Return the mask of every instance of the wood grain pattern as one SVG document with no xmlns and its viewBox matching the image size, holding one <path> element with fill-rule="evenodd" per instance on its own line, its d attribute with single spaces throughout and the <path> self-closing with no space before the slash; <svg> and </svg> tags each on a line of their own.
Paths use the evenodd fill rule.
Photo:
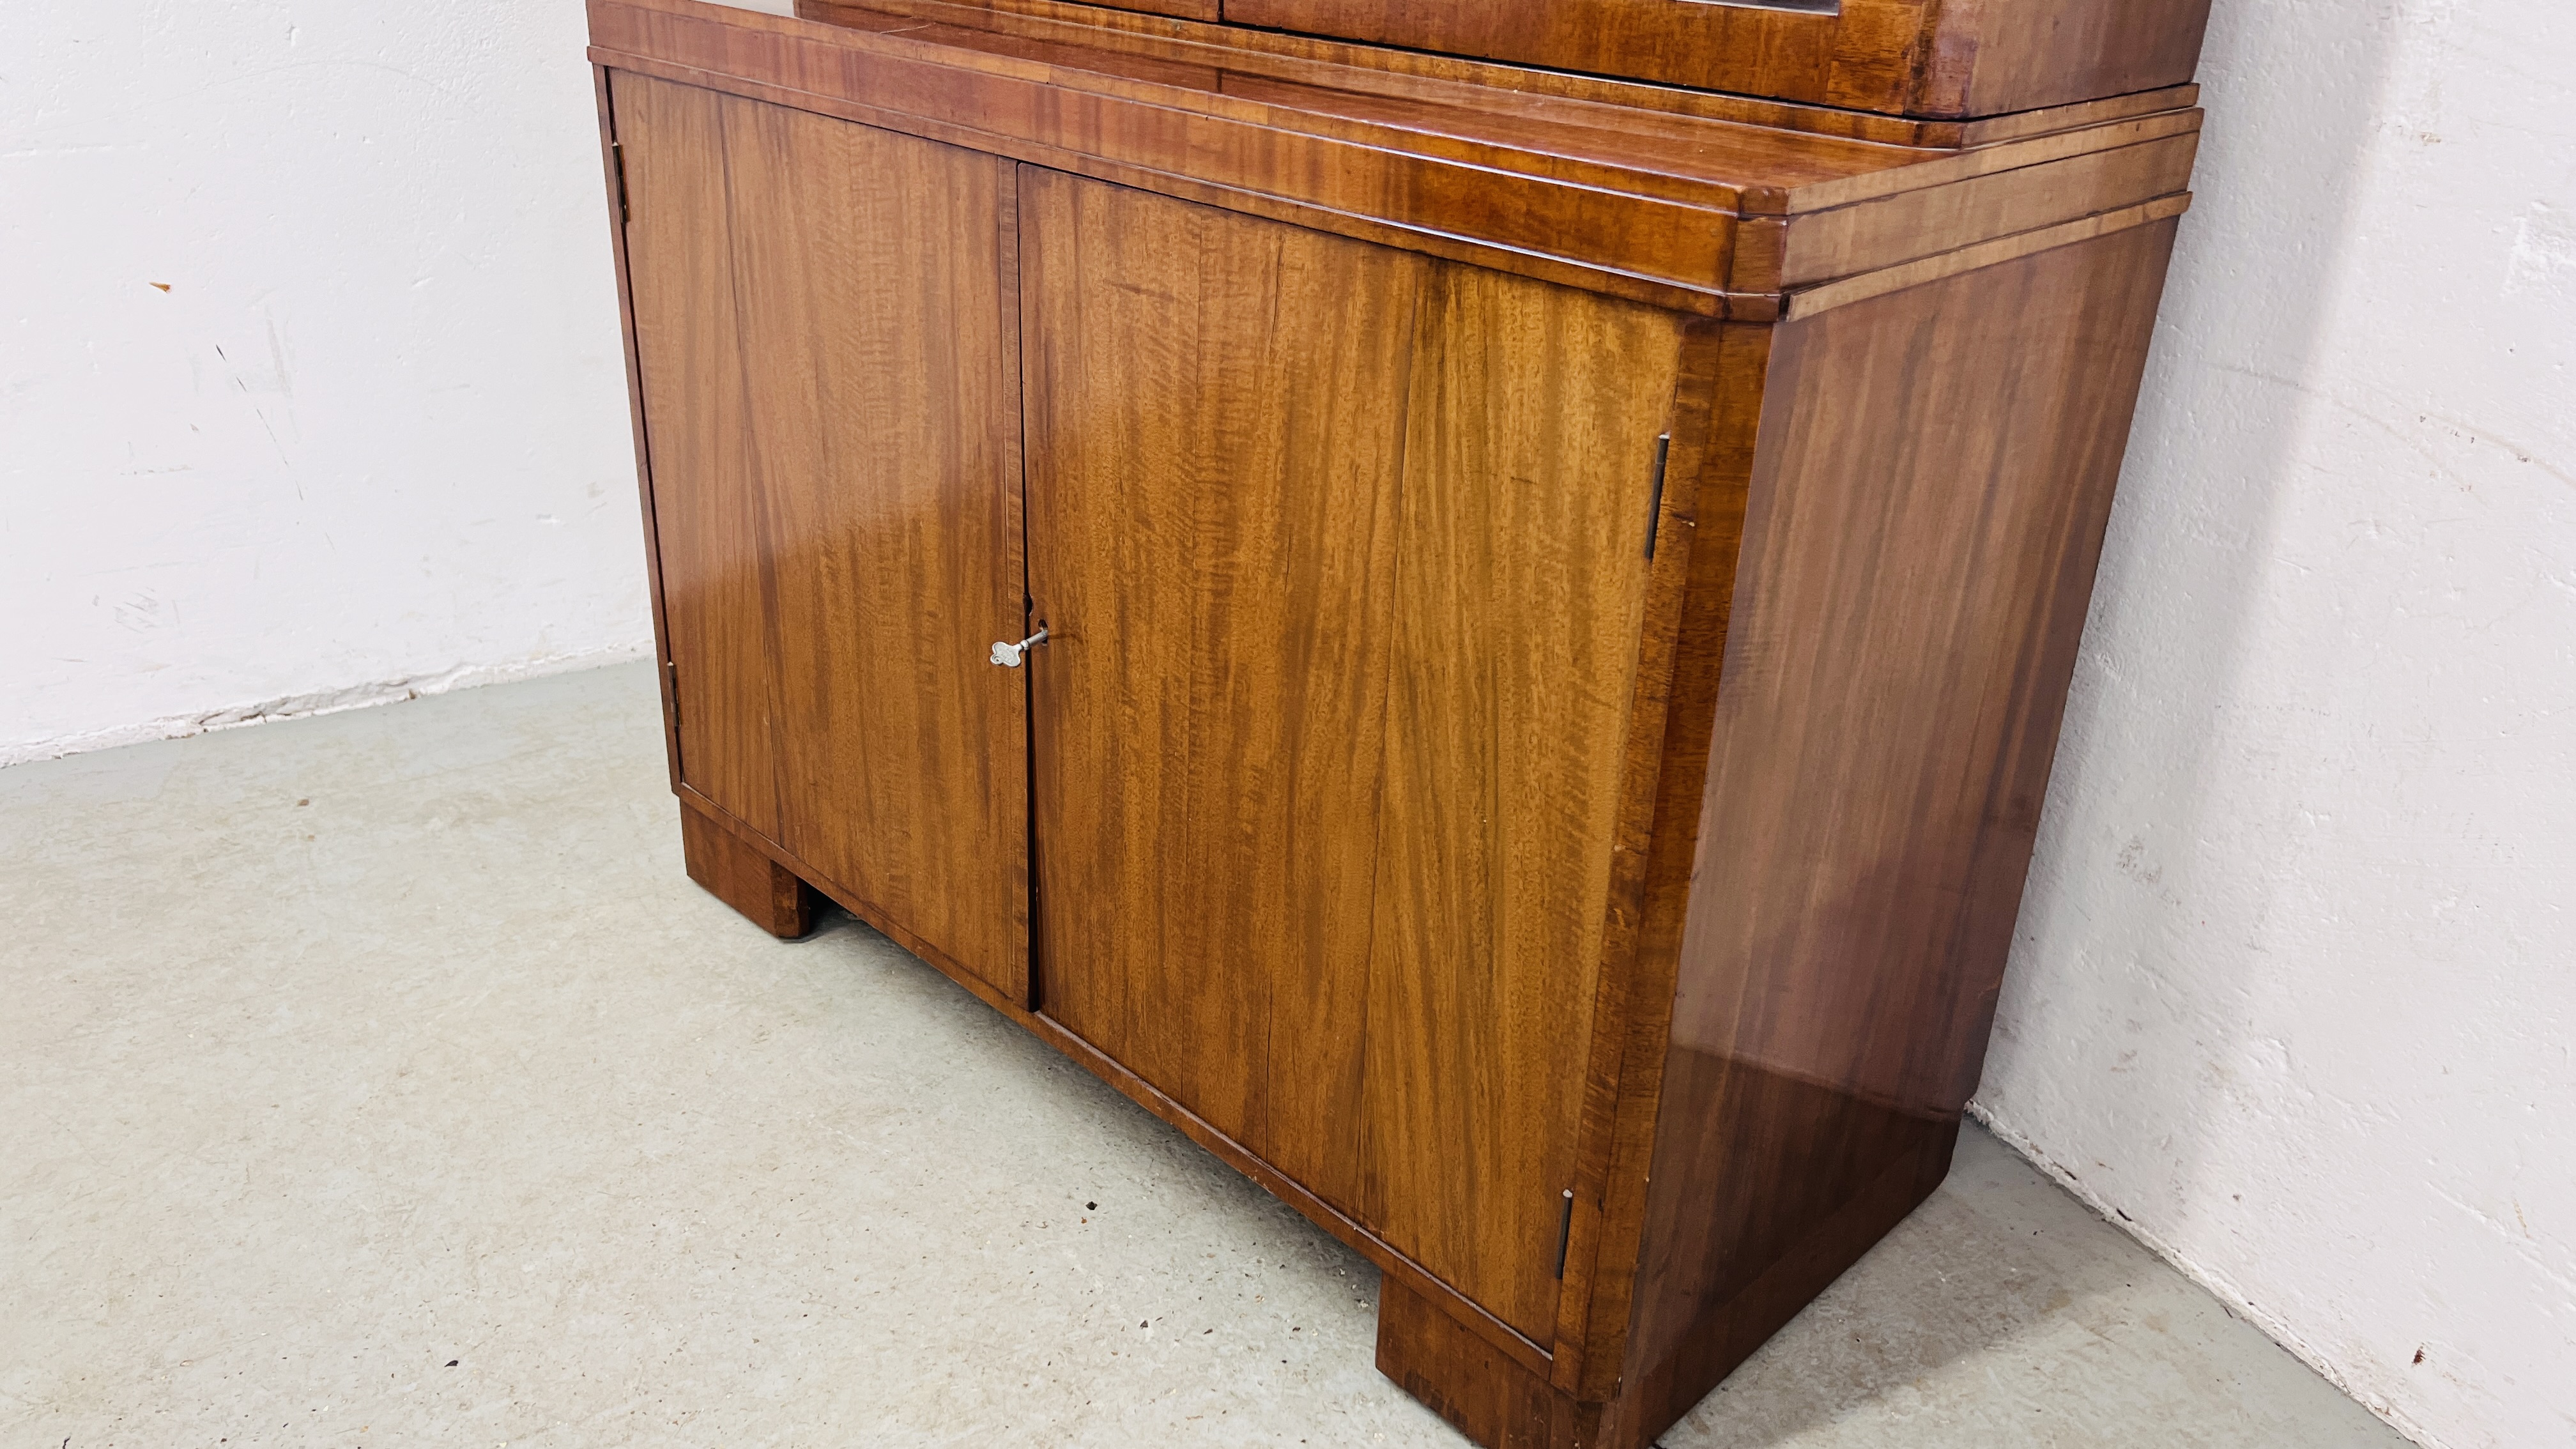
<svg viewBox="0 0 2576 1449">
<path fill-rule="evenodd" d="M 783 939 L 797 939 L 811 932 L 819 897 L 799 876 L 741 839 L 713 816 L 684 804 L 680 811 L 685 869 L 692 880 L 770 933 Z"/>
<path fill-rule="evenodd" d="M 2069 6 L 2053 0 L 1942 0 L 1919 111 L 1931 115 L 1990 116 L 2056 105 L 2088 97 L 2125 94 L 2189 78 L 2197 67 L 2211 0 L 2102 0 Z"/>
<path fill-rule="evenodd" d="M 779 712 L 774 567 L 749 453 L 750 401 L 741 362 L 720 96 L 708 92 L 620 77 L 611 86 L 630 208 L 627 234 L 634 349 L 652 468 L 653 509 L 665 615 L 664 658 L 669 661 L 682 780 L 767 835 L 782 829 L 776 733 Z"/>
<path fill-rule="evenodd" d="M 790 800 L 781 841 L 997 987 L 1025 992 L 1025 756 L 1022 679 L 986 663 L 991 642 L 1023 634 L 1017 463 L 1017 316 L 1005 314 L 1003 162 L 899 135 L 729 98 L 724 103 L 743 369 L 754 405 L 747 423 L 754 479 L 774 541 L 781 778 Z"/>
<path fill-rule="evenodd" d="M 661 696 L 667 777 L 675 792 L 682 786 L 675 694 L 665 645 L 669 632 L 652 498 L 650 456 L 642 404 L 641 372 L 634 341 L 636 333 L 625 230 L 626 193 L 623 158 L 615 137 L 609 74 L 604 68 L 593 67 L 594 97 L 607 193 L 611 252 L 621 317 L 621 336 L 639 500 L 643 514 L 648 598 L 654 632 L 657 688 Z"/>
<path fill-rule="evenodd" d="M 699 372 L 644 377 L 645 415 L 661 459 L 667 433 L 680 439 L 682 471 L 656 466 L 657 517 L 665 554 L 689 560 L 712 548 L 737 561 L 719 611 L 674 593 L 673 657 L 687 781 L 997 987 L 1025 992 L 1025 747 L 1020 679 L 983 663 L 990 642 L 1021 630 L 1016 461 L 1016 315 L 1005 315 L 1003 162 L 789 110 L 629 76 L 614 91 L 631 180 L 639 341 L 648 359 L 684 351 Z M 729 434 L 723 473 L 686 472 L 688 443 L 710 420 Z M 726 691 L 757 677 L 766 729 L 734 724 Z M 681 617 L 729 620 L 730 632 L 682 627 Z M 735 775 L 765 771 L 768 801 Z M 663 316 L 708 319 L 675 334 Z M 665 571 L 676 587 L 702 573 Z"/>
<path fill-rule="evenodd" d="M 1412 316 L 1426 263 L 1405 255 L 1033 169 L 1023 179 L 1032 598 L 1053 639 L 1032 658 L 1047 1014 L 1337 1205 L 1354 1203 L 1357 1097 L 1394 550 L 1394 511 Z"/>
<path fill-rule="evenodd" d="M 1440 0 L 1226 0 L 1229 22 L 1894 114 L 1954 118 L 2019 112 L 2178 85 L 2191 80 L 2207 19 L 2208 0 L 1847 0 L 1827 11 L 1638 0 L 1498 0 L 1471 7 Z"/>
<path fill-rule="evenodd" d="M 1167 21 L 1168 36 L 915 0 L 894 11 L 809 3 L 804 20 L 744 13 L 682 0 L 592 0 L 594 59 L 1336 233 L 1703 314 L 1758 321 L 1777 315 L 1777 273 L 1739 264 L 1742 218 L 1787 215 L 1784 237 L 1810 225 L 1805 213 L 1901 197 L 1976 173 L 2026 168 L 2198 127 L 2197 113 L 2098 112 L 2091 126 L 2050 128 L 1968 151 L 1893 146 L 1649 107 L 1613 105 L 1519 88 L 1527 72 L 1496 73 L 1480 84 L 1264 51 L 1241 29 Z M 1899 229 L 1919 256 L 1989 239 L 1997 219 L 1917 204 Z M 2001 219 L 2024 229 L 2084 213 Z M 1817 230 L 1851 227 L 1844 216 L 1812 221 Z"/>
<path fill-rule="evenodd" d="M 1482 270 L 1442 266 L 1423 296 L 1407 430 L 1368 1012 L 1366 1220 L 1402 1250 L 1536 1341 L 1553 1339 L 1563 1194 L 1574 1185 L 1575 1136 L 1625 777 L 1624 742 L 1637 671 L 1658 438 L 1670 429 L 1682 326 L 1675 316 Z"/>
<path fill-rule="evenodd" d="M 1625 1344 L 1681 933 L 1694 866 L 1693 829 L 1700 811 L 1773 330 L 1762 325 L 1700 325 L 1686 344 L 1667 504 L 1668 528 L 1649 601 L 1631 751 L 1631 788 L 1645 790 L 1650 807 L 1623 812 L 1620 850 L 1635 882 L 1614 896 L 1577 1159 L 1577 1201 L 1551 1382 L 1581 1403 L 1602 1403 L 1614 1398 Z"/>
<path fill-rule="evenodd" d="M 1222 46 L 1227 69 L 1262 74 L 1262 61 L 1280 59 L 1321 62 L 1370 77 L 1359 84 L 1401 94 L 1436 94 L 1463 83 L 1504 104 L 1515 97 L 1534 103 L 1533 113 L 1554 113 L 1553 101 L 1574 100 L 1646 113 L 1740 122 L 1780 130 L 1899 146 L 1947 149 L 1970 147 L 2197 105 L 2198 87 L 2186 84 L 1971 119 L 1945 119 L 1877 113 L 1755 95 L 1722 93 L 1617 77 L 1498 63 L 1466 55 L 1395 49 L 1320 36 L 1208 24 L 1060 0 L 869 0 L 863 8 L 829 0 L 797 0 L 798 15 L 827 20 L 857 8 L 925 17 L 953 17 L 961 11 L 983 11 L 972 23 L 1012 33 L 1038 34 L 1075 28 L 1093 45 L 1127 45 L 1148 54 L 1176 41 L 1191 47 Z"/>
<path fill-rule="evenodd" d="M 1671 315 L 1034 171 L 1024 181 L 1033 596 L 1056 639 L 1034 664 L 1047 1014 L 1262 1155 L 1534 1341 L 1553 1335 L 1561 1196 L 1571 1182 L 1584 1046 L 1604 926 L 1644 586 L 1656 440 L 1669 421 L 1682 324 Z"/>
<path fill-rule="evenodd" d="M 1766 408 L 1695 845 L 1699 866 L 1686 909 L 1625 1379 L 1633 1395 L 1619 1443 L 1644 1444 L 1856 1258 L 1940 1180 L 1963 1105 L 1975 1087 L 2173 232 L 2167 220 L 1838 309 L 1780 327 L 1765 384 Z"/>
<path fill-rule="evenodd" d="M 1376 1364 L 1381 1372 L 1476 1443 L 1494 1449 L 1547 1449 L 1557 1441 L 1556 1421 L 1561 1400 L 1545 1379 L 1514 1360 L 1401 1283 L 1389 1280 L 1381 1285 Z"/>
<path fill-rule="evenodd" d="M 1834 308 L 1905 290 L 2118 232 L 2174 219 L 2189 209 L 2190 194 L 2184 193 L 2054 226 L 2022 233 L 1790 293 L 1782 299 L 1782 315 L 1803 318 Z"/>
<path fill-rule="evenodd" d="M 1112 8 L 1213 23 L 1221 19 L 1221 0 L 1119 0 Z"/>
<path fill-rule="evenodd" d="M 1957 238 L 2018 235 L 2184 193 L 2192 173 L 2200 135 L 2194 127 L 2135 145 L 1962 180 L 1956 184 L 1907 192 L 1864 204 L 1799 216 L 1787 228 L 1777 282 L 1790 288 L 1889 268 L 1929 255 L 1956 250 Z"/>
<path fill-rule="evenodd" d="M 1592 266 L 1705 287 L 1713 284 L 1731 218 L 1712 206 L 1506 169 L 1416 146 L 1384 127 L 1367 127 L 1368 138 L 1272 122 L 1280 108 L 1228 98 L 1214 75 L 1099 50 L 1021 45 L 987 31 L 884 20 L 881 32 L 755 15 L 737 19 L 713 8 L 601 2 L 593 11 L 601 59 L 643 70 L 657 54 L 717 61 L 724 69 L 678 78 L 718 84 L 728 74 L 777 81 L 776 101 L 831 96 L 869 109 L 853 118 L 981 147 L 1062 170 L 1077 155 L 1292 198 L 1324 214 L 1362 215 L 1430 233 L 1469 237 L 1544 255 L 1587 254 Z M 1858 148 L 1846 166 L 1885 165 L 1873 148 Z M 1748 133 L 1745 145 L 1769 146 L 1768 137 Z M 1702 189 L 1731 197 L 1723 182 Z"/>
</svg>

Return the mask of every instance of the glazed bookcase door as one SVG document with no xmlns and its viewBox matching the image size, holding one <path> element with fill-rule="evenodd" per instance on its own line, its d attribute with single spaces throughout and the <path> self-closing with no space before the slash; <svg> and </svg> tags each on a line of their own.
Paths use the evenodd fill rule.
<svg viewBox="0 0 2576 1449">
<path fill-rule="evenodd" d="M 1028 167 L 1020 180 L 1031 595 L 1053 638 L 1031 665 L 1041 1010 L 1535 1342 L 1551 1338 L 1564 1193 L 1570 1187 L 1643 607 L 1657 445 L 1677 380 L 1679 319 L 1635 305 Z"/>
<path fill-rule="evenodd" d="M 993 640 L 1019 637 L 1022 615 L 1017 442 L 1017 346 L 1007 162 L 923 140 L 660 80 L 616 74 L 611 99 L 628 189 L 627 255 L 682 779 L 687 789 L 795 855 L 836 895 L 867 907 L 926 951 L 1016 998 L 1026 991 L 1026 735 L 1022 677 L 986 662 Z"/>
</svg>

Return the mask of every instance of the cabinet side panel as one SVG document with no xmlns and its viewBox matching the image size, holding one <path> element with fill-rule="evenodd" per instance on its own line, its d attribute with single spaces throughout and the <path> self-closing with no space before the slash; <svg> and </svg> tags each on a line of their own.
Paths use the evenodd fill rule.
<svg viewBox="0 0 2576 1449">
<path fill-rule="evenodd" d="M 1562 1241 L 1611 881 L 1656 499 L 1659 434 L 1669 429 L 1684 321 L 1677 315 L 1480 269 L 1442 265 L 1422 302 L 1405 457 L 1368 1016 L 1367 1106 L 1368 1212 L 1388 1242 L 1540 1344 L 1553 1339 Z"/>
<path fill-rule="evenodd" d="M 1354 1207 L 1364 974 L 1368 959 L 1407 350 L 1426 261 L 1406 254 L 1030 167 L 1021 170 L 1032 597 L 1052 640 L 1032 654 L 1045 1013 L 1333 1205 Z"/>
<path fill-rule="evenodd" d="M 652 470 L 653 512 L 683 781 L 773 839 L 781 826 L 773 723 L 777 716 L 776 642 L 769 609 L 775 581 L 746 446 L 748 398 L 736 308 L 722 113 L 724 99 L 712 92 L 617 72 L 610 81 L 630 204 L 627 246 L 635 351 Z"/>
<path fill-rule="evenodd" d="M 1684 934 L 1647 1208 L 1622 1425 L 1640 1441 L 1651 1438 L 1819 1292 L 1938 1184 L 1979 1071 L 2173 234 L 2166 221 L 1784 324 L 1776 335 Z"/>
<path fill-rule="evenodd" d="M 771 543 L 772 602 L 779 636 L 781 841 L 834 885 L 1013 999 L 1025 999 L 1023 856 L 1026 813 L 1022 676 L 987 662 L 992 642 L 1020 638 L 1021 586 L 1012 448 L 1019 400 L 1004 391 L 1018 339 L 1003 326 L 998 255 L 1003 164 L 975 152 L 730 96 L 723 101 L 751 471 Z"/>
</svg>

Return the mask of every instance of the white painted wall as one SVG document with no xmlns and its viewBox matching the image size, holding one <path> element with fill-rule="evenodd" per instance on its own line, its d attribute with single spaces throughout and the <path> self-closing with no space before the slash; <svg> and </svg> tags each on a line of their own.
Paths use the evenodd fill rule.
<svg viewBox="0 0 2576 1449">
<path fill-rule="evenodd" d="M 2576 1445 L 2576 648 L 2576 9 L 2559 0 L 2220 0 L 2203 73 L 2212 120 L 2094 607 L 1980 1108 L 1995 1124 L 2418 1439 L 2456 1449 Z"/>
<path fill-rule="evenodd" d="M 0 763 L 191 730 L 207 722 L 341 705 L 639 655 L 650 646 L 641 544 L 582 11 L 577 1 L 413 0 L 383 6 L 344 0 L 8 0 L 0 5 L 0 621 Z"/>
</svg>

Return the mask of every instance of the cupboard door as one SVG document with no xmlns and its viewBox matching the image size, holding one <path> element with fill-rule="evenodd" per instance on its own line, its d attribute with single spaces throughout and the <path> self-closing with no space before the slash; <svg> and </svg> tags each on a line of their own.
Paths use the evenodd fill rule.
<svg viewBox="0 0 2576 1449">
<path fill-rule="evenodd" d="M 1551 1337 L 1563 1192 L 1570 1185 L 1642 616 L 1657 445 L 1677 377 L 1680 322 L 1654 310 L 1030 168 L 1022 183 L 1031 589 L 1054 639 L 1032 664 L 1042 1010 L 1533 1339 Z"/>
<path fill-rule="evenodd" d="M 1381 798 L 1367 1012 L 1364 1217 L 1392 1244 L 1540 1344 L 1553 1334 L 1559 1254 L 1589 1052 L 1641 639 L 1660 446 L 1679 377 L 1682 319 L 1653 309 L 1477 268 L 1441 265 L 1422 298 L 1410 379 Z"/>
<path fill-rule="evenodd" d="M 993 640 L 1019 637 L 1023 618 L 1018 508 L 1017 321 L 1006 161 L 807 113 L 621 73 L 612 93 L 630 189 L 629 266 L 685 782 L 790 850 L 828 886 L 935 956 L 1016 998 L 1025 994 L 1026 746 L 1022 676 L 986 662 Z"/>
<path fill-rule="evenodd" d="M 1032 661 L 1043 1011 L 1337 1206 L 1356 1203 L 1360 1052 L 1394 574 L 1395 508 L 1412 315 L 1428 264 L 1414 256 L 1028 167 L 1021 180 L 1033 612 L 1054 635 Z"/>
<path fill-rule="evenodd" d="M 612 79 L 615 122 L 627 175 L 629 218 L 626 232 L 634 345 L 646 424 L 652 515 L 663 608 L 665 661 L 670 661 L 684 784 L 766 836 L 781 836 L 775 729 L 776 660 L 763 513 L 744 444 L 747 408 L 733 280 L 732 218 L 726 200 L 720 99 L 711 93 L 619 74 Z"/>
</svg>

